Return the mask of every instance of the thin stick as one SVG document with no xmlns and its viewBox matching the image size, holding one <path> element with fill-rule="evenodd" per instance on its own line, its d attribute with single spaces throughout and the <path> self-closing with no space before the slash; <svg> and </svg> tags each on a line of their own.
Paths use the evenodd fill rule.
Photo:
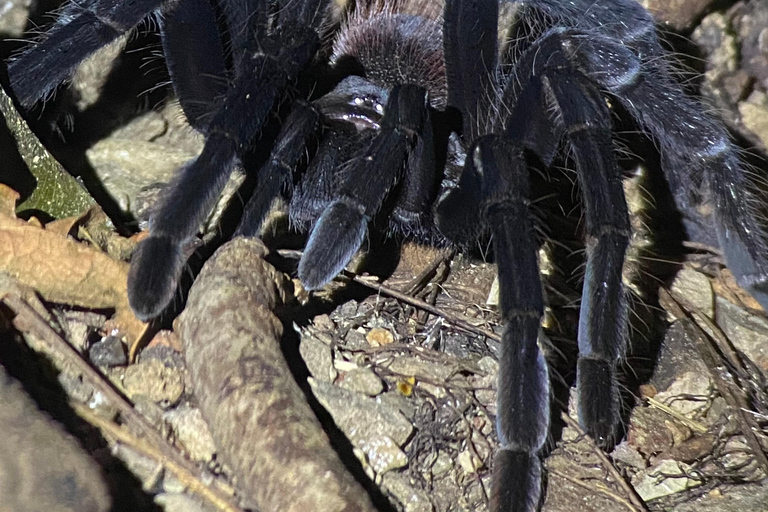
<svg viewBox="0 0 768 512">
<path fill-rule="evenodd" d="M 412 306 L 426 311 L 437 316 L 441 317 L 450 323 L 461 329 L 476 335 L 484 336 L 497 342 L 501 342 L 501 337 L 493 332 L 473 325 L 460 317 L 444 311 L 439 308 L 421 300 L 412 297 L 396 290 L 380 284 L 371 282 L 359 276 L 344 271 L 344 276 L 362 285 L 403 302 Z"/>
<path fill-rule="evenodd" d="M 12 294 L 2 297 L 2 302 L 15 313 L 13 325 L 22 332 L 33 334 L 48 346 L 49 351 L 58 355 L 74 366 L 77 371 L 118 410 L 121 418 L 127 426 L 134 429 L 146 439 L 146 444 L 153 446 L 159 460 L 170 467 L 174 472 L 183 471 L 188 475 L 195 475 L 205 472 L 185 458 L 156 431 L 143 416 L 136 411 L 130 401 L 102 376 L 100 372 L 83 359 L 78 351 L 56 333 L 39 314 L 30 307 L 22 298 Z M 215 486 L 195 485 L 193 490 L 220 510 L 227 512 L 243 512 L 219 486 L 217 480 L 213 478 Z"/>
<path fill-rule="evenodd" d="M 430 265 L 426 268 L 405 287 L 402 292 L 408 295 L 414 296 L 422 290 L 437 271 L 438 267 L 445 262 L 453 258 L 455 251 L 453 250 L 444 250 L 433 261 Z"/>
</svg>

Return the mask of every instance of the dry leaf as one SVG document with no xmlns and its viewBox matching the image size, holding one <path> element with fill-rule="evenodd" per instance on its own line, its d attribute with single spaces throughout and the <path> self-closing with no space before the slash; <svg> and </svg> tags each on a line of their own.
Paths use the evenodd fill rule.
<svg viewBox="0 0 768 512">
<path fill-rule="evenodd" d="M 128 264 L 114 259 L 103 252 L 58 233 L 42 229 L 16 217 L 13 207 L 19 195 L 7 186 L 0 184 L 0 270 L 7 272 L 23 284 L 34 289 L 46 300 L 91 309 L 115 309 L 114 320 L 131 343 L 136 342 L 147 326 L 135 317 L 128 303 L 127 292 L 127 282 Z"/>
</svg>

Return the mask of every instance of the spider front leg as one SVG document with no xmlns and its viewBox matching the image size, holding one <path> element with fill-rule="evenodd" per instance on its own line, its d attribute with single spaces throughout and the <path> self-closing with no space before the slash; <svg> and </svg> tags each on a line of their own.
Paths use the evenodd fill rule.
<svg viewBox="0 0 768 512">
<path fill-rule="evenodd" d="M 420 87 L 408 84 L 395 86 L 390 93 L 382 120 L 380 133 L 361 151 L 356 154 L 344 165 L 342 181 L 333 201 L 326 207 L 312 230 L 299 266 L 299 277 L 306 288 L 310 290 L 318 289 L 339 273 L 349 262 L 364 240 L 369 222 L 378 211 L 389 193 L 398 183 L 402 174 L 404 165 L 415 158 L 421 163 L 421 156 L 425 152 L 414 152 L 424 130 L 430 130 L 429 113 L 426 91 Z M 414 166 L 414 172 L 421 172 L 420 166 Z"/>
<path fill-rule="evenodd" d="M 542 472 L 540 456 L 549 432 L 550 420 L 550 386 L 547 362 L 538 346 L 541 319 L 544 309 L 544 300 L 537 259 L 535 231 L 530 210 L 529 176 L 523 148 L 520 144 L 498 136 L 483 136 L 471 147 L 458 187 L 447 196 L 438 208 L 438 224 L 442 232 L 449 232 L 448 225 L 465 223 L 468 209 L 476 207 L 481 221 L 491 229 L 500 285 L 500 312 L 505 325 L 501 345 L 496 421 L 500 447 L 494 459 L 492 508 L 494 512 L 535 511 L 540 501 Z M 464 203 L 466 207 L 457 209 L 450 206 Z"/>
<path fill-rule="evenodd" d="M 216 15 L 209 0 L 183 0 L 160 19 L 163 50 L 174 91 L 190 125 L 202 133 L 207 134 L 208 125 L 216 108 L 216 103 L 227 91 L 227 72 L 224 55 L 224 49 L 216 20 Z"/>
<path fill-rule="evenodd" d="M 556 141 L 563 136 L 571 148 L 577 168 L 579 184 L 585 210 L 587 259 L 578 330 L 579 356 L 577 378 L 579 420 L 584 429 L 602 446 L 609 446 L 614 440 L 620 419 L 617 365 L 624 356 L 626 348 L 628 304 L 622 280 L 624 258 L 630 236 L 628 213 L 619 171 L 612 147 L 612 124 L 609 110 L 598 87 L 578 68 L 571 50 L 575 47 L 576 32 L 555 28 L 541 37 L 517 62 L 515 77 L 528 76 L 528 82 L 511 79 L 504 93 L 505 102 L 515 97 L 520 113 L 535 103 L 541 111 L 531 114 L 530 119 L 538 119 L 528 131 L 520 120 L 528 118 L 516 113 L 504 122 L 510 137 L 525 141 L 525 145 L 547 164 L 554 153 L 553 137 L 540 129 L 542 116 L 551 120 Z M 601 61 L 615 66 L 608 53 L 600 53 Z M 540 87 L 542 92 L 538 99 L 531 99 L 529 94 Z M 613 73 L 618 81 L 626 75 Z"/>
<path fill-rule="evenodd" d="M 232 82 L 206 126 L 207 138 L 201 155 L 181 169 L 168 186 L 168 193 L 157 204 L 150 220 L 150 236 L 140 244 L 133 257 L 128 280 L 128 292 L 131 305 L 139 318 L 148 319 L 159 315 L 172 298 L 185 261 L 183 249 L 213 207 L 238 159 L 238 154 L 249 145 L 261 128 L 276 99 L 286 85 L 295 79 L 306 64 L 315 54 L 319 42 L 316 30 L 324 13 L 326 0 L 293 1 L 279 11 L 276 28 L 262 25 L 251 28 L 243 39 L 248 45 L 243 58 L 236 59 Z M 254 0 L 252 10 L 257 13 L 270 7 Z M 227 19 L 228 26 L 242 27 L 242 20 Z M 266 19 L 266 14 L 255 19 Z"/>
<path fill-rule="evenodd" d="M 491 229 L 500 285 L 500 312 L 505 325 L 501 345 L 496 421 L 500 447 L 494 459 L 492 505 L 493 512 L 522 511 L 531 512 L 537 509 L 541 499 L 542 475 L 541 456 L 550 428 L 550 384 L 547 363 L 538 345 L 544 300 L 537 259 L 535 232 L 529 197 L 529 175 L 525 153 L 526 133 L 541 134 L 541 139 L 530 140 L 550 160 L 560 136 L 550 130 L 540 130 L 536 120 L 548 117 L 543 108 L 541 82 L 534 78 L 527 83 L 519 101 L 505 105 L 514 109 L 508 123 L 515 128 L 500 136 L 483 134 L 490 124 L 489 120 L 477 116 L 488 97 L 496 97 L 497 29 L 497 4 L 490 2 L 483 3 L 448 1 L 445 8 L 446 60 L 450 104 L 461 111 L 464 122 L 464 138 L 480 136 L 470 146 L 458 185 L 440 198 L 436 211 L 437 224 L 441 232 L 455 243 L 466 243 L 478 236 L 484 226 Z M 481 66 L 480 72 L 472 67 Z"/>
</svg>

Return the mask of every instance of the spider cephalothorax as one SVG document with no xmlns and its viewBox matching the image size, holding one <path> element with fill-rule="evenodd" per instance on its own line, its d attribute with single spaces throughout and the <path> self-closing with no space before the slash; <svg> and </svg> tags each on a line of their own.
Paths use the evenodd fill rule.
<svg viewBox="0 0 768 512">
<path fill-rule="evenodd" d="M 494 467 L 494 510 L 534 510 L 540 501 L 541 455 L 549 429 L 550 388 L 547 364 L 537 344 L 545 302 L 537 265 L 535 232 L 530 207 L 528 164 L 531 158 L 548 167 L 562 148 L 568 148 L 576 169 L 584 213 L 587 255 L 578 334 L 578 390 L 580 423 L 598 442 L 610 444 L 620 420 L 616 369 L 625 352 L 628 308 L 621 272 L 631 232 L 621 178 L 612 145 L 613 124 L 606 98 L 620 106 L 659 147 L 664 173 L 687 225 L 715 235 L 738 281 L 768 306 L 768 252 L 746 198 L 745 173 L 724 129 L 673 80 L 650 15 L 632 0 L 521 0 L 499 31 L 499 1 L 483 0 L 359 0 L 338 18 L 338 6 L 326 0 L 84 0 L 72 3 L 41 43 L 28 49 L 10 64 L 9 75 L 20 102 L 28 106 L 46 97 L 84 58 L 154 12 L 160 15 L 165 56 L 176 93 L 190 124 L 207 137 L 202 154 L 181 169 L 152 215 L 150 234 L 133 257 L 129 282 L 130 303 L 141 318 L 155 318 L 171 300 L 184 264 L 182 248 L 208 213 L 241 154 L 255 141 L 269 112 L 285 99 L 290 104 L 268 161 L 258 172 L 258 185 L 237 232 L 256 236 L 273 199 L 288 199 L 292 222 L 311 231 L 298 274 L 307 289 L 319 289 L 341 271 L 360 247 L 373 218 L 385 219 L 388 229 L 435 243 L 465 244 L 485 233 L 492 234 L 501 290 L 500 307 L 505 324 L 500 361 L 497 429 L 501 445 Z M 703 220 L 696 214 L 702 197 L 708 198 L 715 213 Z M 499 32 L 512 35 L 500 45 Z"/>
</svg>

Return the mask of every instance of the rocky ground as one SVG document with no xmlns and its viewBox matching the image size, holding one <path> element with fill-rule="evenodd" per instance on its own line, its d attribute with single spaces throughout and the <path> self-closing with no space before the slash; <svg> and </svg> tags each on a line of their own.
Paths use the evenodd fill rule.
<svg viewBox="0 0 768 512">
<path fill-rule="evenodd" d="M 416 512 L 488 510 L 491 463 L 497 444 L 494 428 L 499 325 L 494 263 L 483 261 L 483 249 L 462 253 L 374 240 L 351 272 L 312 296 L 290 277 L 301 245 L 286 237 L 277 214 L 265 244 L 238 242 L 208 265 L 176 312 L 149 326 L 133 318 L 125 298 L 126 263 L 151 205 L 176 168 L 199 152 L 203 141 L 185 123 L 167 88 L 149 90 L 163 75 L 161 59 L 148 59 L 158 39 L 142 32 L 93 57 L 78 73 L 64 99 L 26 118 L 63 166 L 83 181 L 103 211 L 52 213 L 56 200 L 33 203 L 30 180 L 18 177 L 40 161 L 58 165 L 33 142 L 5 99 L 3 114 L 10 129 L 0 135 L 7 161 L 0 196 L 0 432 L 0 512 L 132 510 L 204 511 L 281 510 L 331 510 L 324 500 L 337 499 L 364 511 L 370 494 L 377 509 Z M 606 453 L 578 429 L 572 392 L 575 368 L 579 254 L 572 238 L 544 244 L 540 253 L 549 302 L 542 342 L 554 371 L 554 425 L 545 462 L 547 477 L 545 511 L 764 511 L 768 502 L 768 318 L 758 305 L 736 286 L 716 250 L 675 240 L 649 184 L 654 161 L 628 159 L 626 188 L 636 232 L 627 278 L 633 293 L 631 350 L 624 368 L 624 437 Z M 764 1 L 644 0 L 682 67 L 681 79 L 725 121 L 753 168 L 758 188 L 768 172 L 768 4 Z M 221 241 L 244 177 L 238 173 L 200 238 L 206 244 L 193 259 L 193 273 Z M 31 2 L 8 0 L 0 4 L 0 31 L 5 37 L 3 56 L 11 52 L 27 23 Z M 550 234 L 576 229 L 578 211 L 559 222 L 547 209 L 549 200 L 542 191 L 542 217 L 553 223 Z M 15 208 L 15 189 L 24 201 Z M 35 9 L 32 21 L 45 21 Z"/>
</svg>

